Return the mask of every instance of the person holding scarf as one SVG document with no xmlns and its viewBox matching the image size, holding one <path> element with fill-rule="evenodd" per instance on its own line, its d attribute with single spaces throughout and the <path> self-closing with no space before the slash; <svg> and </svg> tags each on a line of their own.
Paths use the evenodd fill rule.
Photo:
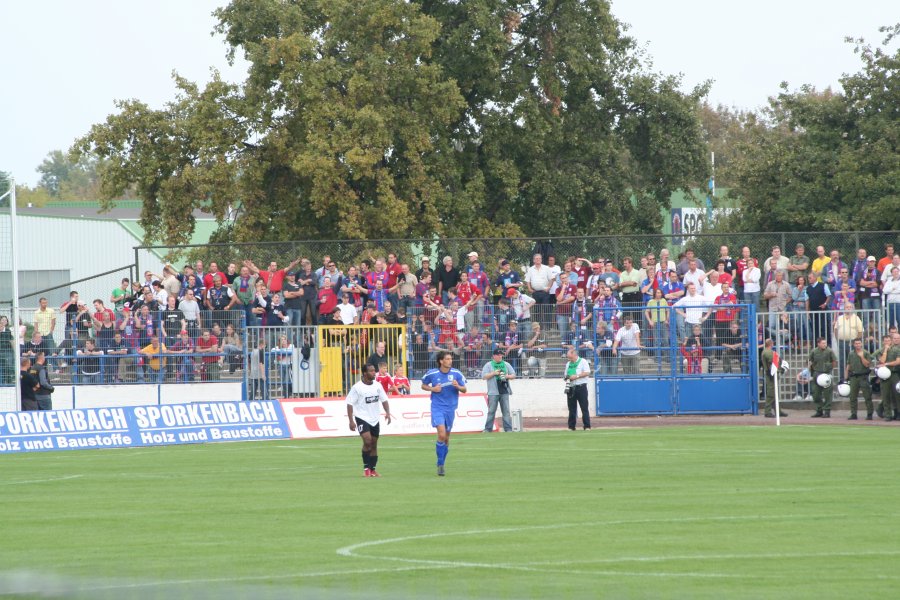
<svg viewBox="0 0 900 600">
<path fill-rule="evenodd" d="M 487 417 L 484 429 L 485 434 L 493 431 L 496 411 L 499 403 L 502 416 L 503 432 L 512 432 L 509 404 L 509 398 L 511 391 L 509 381 L 516 378 L 516 373 L 511 364 L 503 360 L 503 350 L 498 346 L 493 350 L 492 359 L 485 364 L 482 371 L 482 377 L 487 383 L 487 390 L 489 405 Z"/>
</svg>

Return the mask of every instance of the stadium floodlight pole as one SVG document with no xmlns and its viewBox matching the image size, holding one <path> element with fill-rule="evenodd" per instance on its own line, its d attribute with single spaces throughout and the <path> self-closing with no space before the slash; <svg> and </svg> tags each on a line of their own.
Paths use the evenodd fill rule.
<svg viewBox="0 0 900 600">
<path fill-rule="evenodd" d="M 11 175 L 9 179 L 10 191 L 10 232 L 11 266 L 12 300 L 12 310 L 11 315 L 12 319 L 11 330 L 15 333 L 14 344 L 14 361 L 13 365 L 14 373 L 19 370 L 21 358 L 21 350 L 18 342 L 19 324 L 19 299 L 17 242 L 16 190 L 15 179 Z M 19 376 L 14 377 L 15 385 L 15 403 L 17 410 L 21 411 L 21 382 Z"/>
</svg>

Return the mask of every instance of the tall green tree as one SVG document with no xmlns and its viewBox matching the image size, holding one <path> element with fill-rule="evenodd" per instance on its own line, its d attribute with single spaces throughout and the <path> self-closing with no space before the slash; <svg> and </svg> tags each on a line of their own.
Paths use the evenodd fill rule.
<svg viewBox="0 0 900 600">
<path fill-rule="evenodd" d="M 842 92 L 819 91 L 808 85 L 790 93 L 786 84 L 764 113 L 765 126 L 755 128 L 748 139 L 740 144 L 734 170 L 736 194 L 740 196 L 742 207 L 728 222 L 728 227 L 755 230 L 900 230 L 900 78 L 900 49 L 890 49 L 898 40 L 900 25 L 880 30 L 887 34 L 881 47 L 874 47 L 863 40 L 852 40 L 862 61 L 861 71 L 841 77 Z"/>
<path fill-rule="evenodd" d="M 204 89 L 177 77 L 179 96 L 160 110 L 136 101 L 120 103 L 118 111 L 76 143 L 76 154 L 97 156 L 103 194 L 109 198 L 132 185 L 144 202 L 142 217 L 148 238 L 174 243 L 186 241 L 193 227 L 191 211 L 200 207 L 225 224 L 218 239 L 376 238 L 443 235 L 545 235 L 658 230 L 660 207 L 666 207 L 672 191 L 701 183 L 707 173 L 699 110 L 704 87 L 682 95 L 678 79 L 647 72 L 635 45 L 612 15 L 608 3 L 600 0 L 468 0 L 464 2 L 380 0 L 235 0 L 216 13 L 232 57 L 242 53 L 251 66 L 242 85 L 227 84 L 216 76 Z"/>
</svg>

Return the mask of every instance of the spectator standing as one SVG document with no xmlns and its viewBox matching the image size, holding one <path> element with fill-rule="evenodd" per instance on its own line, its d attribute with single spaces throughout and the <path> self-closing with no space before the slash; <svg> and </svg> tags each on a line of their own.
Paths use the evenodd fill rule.
<svg viewBox="0 0 900 600">
<path fill-rule="evenodd" d="M 857 251 L 857 255 L 855 261 L 849 266 L 850 274 L 850 278 L 857 287 L 861 277 L 867 266 L 867 251 L 863 248 L 859 248 Z"/>
<path fill-rule="evenodd" d="M 624 314 L 624 325 L 616 332 L 612 349 L 613 355 L 619 357 L 623 369 L 623 373 L 627 375 L 638 373 L 639 358 L 641 346 L 640 333 L 640 329 L 634 322 L 632 313 L 629 312 Z"/>
<path fill-rule="evenodd" d="M 14 361 L 14 338 L 12 330 L 9 326 L 9 321 L 8 317 L 4 315 L 0 315 L 0 385 L 4 385 L 13 384 L 15 372 L 13 365 Z"/>
<path fill-rule="evenodd" d="M 81 383 L 96 384 L 102 383 L 101 375 L 102 373 L 101 358 L 103 355 L 103 351 L 96 348 L 92 339 L 87 339 L 84 343 L 84 348 L 76 352 L 79 377 Z"/>
<path fill-rule="evenodd" d="M 503 432 L 512 432 L 512 426 L 509 405 L 509 397 L 511 393 L 510 381 L 516 378 L 516 372 L 512 365 L 503 359 L 502 349 L 495 348 L 492 353 L 492 359 L 483 365 L 482 376 L 487 383 L 488 412 L 484 428 L 485 434 L 493 431 L 497 406 L 501 409 Z"/>
<path fill-rule="evenodd" d="M 808 306 L 811 313 L 811 338 L 826 337 L 830 336 L 830 327 L 829 306 L 832 295 L 831 288 L 825 283 L 821 279 L 818 272 L 812 270 L 809 275 L 809 284 L 807 287 Z"/>
<path fill-rule="evenodd" d="M 224 274 L 215 274 L 213 277 L 213 287 L 207 290 L 207 294 L 205 300 L 205 306 L 210 312 L 210 323 L 220 322 L 223 323 L 230 320 L 229 316 L 227 312 L 233 308 L 237 301 L 237 297 L 231 287 L 224 286 Z"/>
<path fill-rule="evenodd" d="M 300 268 L 296 276 L 296 281 L 300 286 L 302 294 L 299 298 L 300 325 L 313 324 L 317 324 L 317 313 L 316 309 L 318 288 L 318 277 L 313 273 L 310 259 L 302 258 L 300 264 Z M 355 293 L 359 294 L 364 287 L 360 279 L 357 275 L 355 279 L 351 278 L 345 285 L 358 285 L 359 289 Z M 351 267 L 350 271 L 356 276 L 356 271 L 355 267 Z"/>
<path fill-rule="evenodd" d="M 442 267 L 437 271 L 435 281 L 438 293 L 445 305 L 449 303 L 448 291 L 456 286 L 460 282 L 459 272 L 454 266 L 452 257 L 446 255 L 442 262 Z"/>
<path fill-rule="evenodd" d="M 130 282 L 128 278 L 123 278 L 119 286 L 113 289 L 110 296 L 110 300 L 116 311 L 121 311 L 122 308 L 127 299 L 130 294 Z"/>
<path fill-rule="evenodd" d="M 201 359 L 202 365 L 202 379 L 205 381 L 219 381 L 220 371 L 219 341 L 218 337 L 212 334 L 209 329 L 204 329 L 200 337 L 196 343 L 196 352 L 202 355 Z"/>
<path fill-rule="evenodd" d="M 838 342 L 838 347 L 839 373 L 842 374 L 846 371 L 846 359 L 852 346 L 853 341 L 857 339 L 862 339 L 863 335 L 863 323 L 855 311 L 852 303 L 847 302 L 844 307 L 840 315 L 834 320 L 833 329 L 833 333 Z"/>
<path fill-rule="evenodd" d="M 788 304 L 791 300 L 790 286 L 784 280 L 784 273 L 786 272 L 779 269 L 769 272 L 774 274 L 773 280 L 767 284 L 764 293 L 764 298 L 767 300 L 769 313 L 768 325 L 772 338 L 777 339 L 778 324 L 784 319 Z"/>
<path fill-rule="evenodd" d="M 796 279 L 796 284 L 791 290 L 791 300 L 787 307 L 790 314 L 791 328 L 792 334 L 797 343 L 801 348 L 805 349 L 810 338 L 808 313 L 809 309 L 809 300 L 807 278 L 805 275 L 801 275 Z"/>
<path fill-rule="evenodd" d="M 661 359 L 663 348 L 669 347 L 669 315 L 670 311 L 666 300 L 661 289 L 656 289 L 652 299 L 647 302 L 645 314 L 647 323 L 652 336 L 652 343 L 655 348 L 654 352 L 657 360 Z"/>
<path fill-rule="evenodd" d="M 285 280 L 282 286 L 282 295 L 285 301 L 285 309 L 289 320 L 288 324 L 291 326 L 298 326 L 303 325 L 303 315 L 301 311 L 301 301 L 305 293 L 301 286 L 296 282 L 296 275 L 293 271 L 285 273 Z"/>
<path fill-rule="evenodd" d="M 705 314 L 704 307 L 707 301 L 704 297 L 697 294 L 695 284 L 688 284 L 686 287 L 686 295 L 673 304 L 677 317 L 678 339 L 683 339 L 687 336 L 685 329 L 689 327 L 692 329 L 694 325 L 702 325 L 706 319 Z"/>
<path fill-rule="evenodd" d="M 734 283 L 737 295 L 740 300 L 745 303 L 750 303 L 744 296 L 744 272 L 751 266 L 758 266 L 756 260 L 752 258 L 750 249 L 747 245 L 741 248 L 741 258 L 736 261 L 736 269 L 734 275 Z"/>
<path fill-rule="evenodd" d="M 266 355 L 265 346 L 266 348 L 265 336 L 260 336 L 256 347 L 250 353 L 248 360 L 248 400 L 256 400 L 258 396 L 262 400 L 268 400 L 268 391 L 266 383 L 267 368 L 265 363 Z"/>
<path fill-rule="evenodd" d="M 826 253 L 825 247 L 820 245 L 816 247 L 816 258 L 813 260 L 811 269 L 815 272 L 819 281 L 824 282 L 824 271 L 831 259 Z M 812 279 L 808 282 L 812 285 Z"/>
<path fill-rule="evenodd" d="M 418 280 L 421 281 L 423 280 L 425 275 L 434 275 L 430 265 L 430 258 L 426 256 L 421 258 L 420 264 L 420 268 L 416 270 L 415 274 Z"/>
<path fill-rule="evenodd" d="M 291 262 L 286 269 L 278 269 L 277 262 L 273 261 L 270 262 L 266 271 L 260 271 L 252 261 L 249 261 L 248 267 L 266 284 L 268 290 L 272 294 L 281 292 L 286 272 L 294 269 L 296 265 L 300 262 L 299 258 Z"/>
<path fill-rule="evenodd" d="M 623 260 L 623 269 L 619 276 L 619 288 L 621 295 L 622 304 L 625 310 L 639 311 L 643 303 L 643 296 L 641 293 L 640 286 L 642 281 L 638 270 L 634 268 L 633 260 L 630 256 L 626 256 Z"/>
<path fill-rule="evenodd" d="M 398 301 L 397 308 L 402 308 L 408 315 L 416 304 L 416 287 L 418 284 L 418 278 L 411 272 L 408 264 L 401 264 L 400 271 L 396 276 L 396 283 L 390 291 L 397 297 Z"/>
<path fill-rule="evenodd" d="M 34 329 L 41 334 L 48 349 L 51 353 L 55 349 L 56 345 L 53 335 L 56 327 L 57 321 L 55 310 L 48 307 L 48 300 L 44 297 L 39 298 L 39 308 L 34 314 L 33 321 Z"/>
<path fill-rule="evenodd" d="M 676 267 L 676 271 L 682 280 L 687 272 L 691 269 L 691 261 L 695 261 L 695 269 L 699 269 L 701 271 L 705 271 L 705 266 L 702 260 L 695 256 L 695 251 L 691 248 L 687 248 L 684 254 L 684 258 L 680 261 Z"/>
<path fill-rule="evenodd" d="M 876 260 L 874 256 L 868 256 L 866 263 L 866 267 L 862 269 L 856 282 L 858 292 L 857 296 L 860 300 L 860 305 L 863 310 L 863 322 L 865 330 L 868 331 L 872 314 L 871 311 L 881 308 L 882 304 L 880 281 L 880 275 L 876 265 Z"/>
<path fill-rule="evenodd" d="M 536 305 L 535 310 L 537 319 L 546 331 L 549 327 L 548 323 L 550 315 L 549 308 L 551 301 L 550 289 L 555 280 L 551 268 L 543 264 L 543 259 L 541 254 L 537 253 L 533 255 L 533 264 L 525 271 L 524 281 L 528 292 L 534 299 Z"/>
<path fill-rule="evenodd" d="M 805 246 L 801 243 L 797 243 L 795 247 L 795 254 L 789 258 L 789 263 L 787 267 L 788 277 L 788 283 L 792 288 L 796 287 L 798 280 L 801 276 L 805 278 L 810 266 L 809 258 L 805 254 Z"/>
<path fill-rule="evenodd" d="M 822 275 L 823 281 L 829 284 L 833 289 L 837 287 L 837 283 L 841 278 L 842 272 L 847 272 L 849 279 L 849 271 L 847 267 L 840 259 L 840 253 L 836 250 L 832 250 L 830 254 L 830 261 L 824 268 Z"/>
<path fill-rule="evenodd" d="M 888 266 L 892 264 L 895 253 L 894 244 L 892 243 L 886 243 L 885 246 L 885 256 L 880 259 L 877 264 L 878 271 L 883 273 Z"/>
<path fill-rule="evenodd" d="M 788 258 L 782 255 L 780 246 L 776 245 L 772 247 L 772 255 L 764 262 L 765 275 L 768 275 L 771 270 L 776 270 L 787 271 L 790 264 L 790 262 Z M 767 277 L 767 283 L 770 281 Z"/>
<path fill-rule="evenodd" d="M 894 266 L 891 269 L 891 277 L 884 282 L 883 293 L 887 310 L 888 327 L 900 327 L 900 267 Z"/>
<path fill-rule="evenodd" d="M 751 258 L 747 260 L 746 265 L 743 270 L 743 301 L 748 304 L 755 306 L 759 306 L 760 292 L 761 288 L 760 284 L 761 276 L 760 270 L 755 259 Z"/>
<path fill-rule="evenodd" d="M 248 266 L 244 263 L 241 267 L 235 278 L 231 284 L 244 313 L 246 326 L 251 326 L 256 325 L 256 319 L 251 309 L 254 296 L 255 286 L 258 276 L 251 273 Z"/>
<path fill-rule="evenodd" d="M 326 324 L 328 318 L 334 311 L 337 307 L 338 303 L 338 299 L 329 276 L 326 276 L 323 280 L 323 286 L 319 289 L 317 298 L 318 304 L 318 324 Z M 379 280 L 379 287 L 381 283 Z"/>
<path fill-rule="evenodd" d="M 520 293 L 518 289 L 510 287 L 507 293 L 507 298 L 514 313 L 522 336 L 526 338 L 530 337 L 531 331 L 531 320 L 532 322 L 531 310 L 537 301 L 527 295 Z"/>
</svg>

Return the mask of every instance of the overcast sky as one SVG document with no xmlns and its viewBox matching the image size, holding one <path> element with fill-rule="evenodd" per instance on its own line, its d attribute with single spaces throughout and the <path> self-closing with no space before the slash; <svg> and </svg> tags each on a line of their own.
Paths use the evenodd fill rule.
<svg viewBox="0 0 900 600">
<path fill-rule="evenodd" d="M 242 69 L 227 66 L 223 38 L 209 35 L 215 23 L 211 12 L 227 0 L 0 0 L 0 70 L 4 82 L 0 96 L 0 171 L 11 171 L 19 183 L 34 185 L 38 179 L 35 169 L 50 150 L 68 148 L 75 139 L 115 110 L 113 100 L 137 98 L 156 108 L 173 97 L 172 69 L 197 82 L 208 80 L 210 67 L 217 67 L 229 80 L 242 80 Z M 806 82 L 821 88 L 836 87 L 841 73 L 858 71 L 860 62 L 843 39 L 845 35 L 862 36 L 873 43 L 882 41 L 877 27 L 897 21 L 897 3 L 886 0 L 758 0 L 738 3 L 719 0 L 615 0 L 612 13 L 631 26 L 629 33 L 647 47 L 656 71 L 684 74 L 685 90 L 706 79 L 714 80 L 709 101 L 744 108 L 757 108 L 778 91 L 779 82 L 787 80 L 793 89 Z"/>
</svg>

